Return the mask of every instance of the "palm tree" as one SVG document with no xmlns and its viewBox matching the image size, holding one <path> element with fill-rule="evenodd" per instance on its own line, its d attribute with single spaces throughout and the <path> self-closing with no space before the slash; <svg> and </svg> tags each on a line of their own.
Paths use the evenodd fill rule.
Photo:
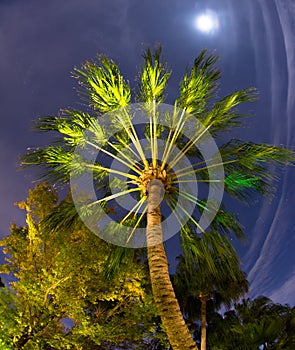
<svg viewBox="0 0 295 350">
<path fill-rule="evenodd" d="M 279 341 L 280 349 L 290 350 L 295 347 L 295 307 L 291 307 L 293 308 L 287 306 L 287 309 L 285 323 L 285 328 L 281 338 Z"/>
<path fill-rule="evenodd" d="M 238 256 L 227 237 L 222 236 L 216 232 L 206 232 L 200 239 L 191 234 L 191 241 L 187 244 L 187 240 L 185 236 L 182 241 L 183 242 L 184 254 L 179 257 L 179 263 L 177 267 L 176 273 L 173 278 L 176 293 L 183 313 L 187 316 L 191 323 L 199 319 L 201 320 L 201 350 L 206 350 L 207 304 L 211 303 L 216 310 L 223 304 L 229 307 L 233 301 L 238 301 L 241 296 L 248 292 L 248 282 L 244 274 L 240 269 Z"/>
<path fill-rule="evenodd" d="M 210 325 L 212 332 L 210 332 L 209 343 L 214 344 L 213 349 L 228 350 L 236 349 L 241 350 L 274 349 L 294 349 L 294 339 L 289 331 L 289 317 L 293 310 L 287 305 L 274 304 L 268 297 L 261 296 L 253 300 L 247 299 L 242 300 L 239 304 L 235 304 L 235 309 L 226 312 L 223 316 L 216 314 Z"/>
<path fill-rule="evenodd" d="M 88 105 L 86 112 L 72 109 L 62 110 L 59 116 L 40 118 L 37 123 L 37 129 L 57 132 L 59 139 L 51 145 L 29 150 L 23 161 L 22 165 L 43 165 L 45 177 L 56 183 L 66 184 L 76 176 L 92 175 L 86 182 L 94 188 L 91 198 L 78 196 L 76 202 L 80 216 L 85 220 L 90 217 L 88 223 L 102 235 L 122 246 L 138 246 L 136 232 L 141 232 L 146 225 L 146 244 L 153 295 L 164 327 L 173 349 L 197 349 L 184 321 L 170 280 L 161 223 L 171 210 L 182 228 L 188 220 L 197 227 L 200 234 L 205 232 L 205 226 L 210 227 L 210 222 L 231 231 L 226 213 L 220 216 L 218 223 L 209 214 L 218 211 L 214 197 L 216 192 L 210 190 L 210 186 L 218 182 L 231 195 L 246 200 L 251 192 L 266 193 L 270 188 L 269 184 L 273 177 L 268 170 L 268 165 L 273 164 L 277 166 L 291 163 L 293 156 L 290 151 L 274 146 L 244 142 L 233 139 L 221 146 L 219 154 L 214 147 L 210 150 L 203 146 L 209 143 L 209 133 L 217 138 L 226 130 L 238 125 L 241 115 L 234 108 L 244 102 L 251 102 L 257 97 L 254 89 L 236 91 L 216 102 L 216 89 L 221 73 L 214 67 L 218 57 L 207 55 L 204 49 L 196 59 L 191 69 L 186 71 L 179 87 L 179 95 L 170 110 L 161 109 L 167 83 L 171 73 L 161 58 L 161 48 L 156 48 L 153 54 L 148 48 L 143 56 L 144 62 L 138 78 L 138 93 L 134 95 L 128 83 L 121 74 L 118 66 L 112 60 L 100 55 L 96 61 L 86 62 L 81 69 L 75 69 L 75 75 L 81 87 L 81 95 Z M 110 223 L 105 229 L 98 227 L 97 216 L 101 217 L 102 209 L 118 221 L 120 211 L 115 201 L 127 196 L 135 200 L 135 204 L 123 213 L 118 224 Z M 211 200 L 204 200 L 188 189 L 197 183 L 209 186 Z M 137 106 L 147 122 L 145 126 L 134 124 L 134 111 L 131 104 L 133 95 L 142 104 Z M 203 223 L 198 221 L 200 212 L 207 215 Z M 123 166 L 114 169 L 113 162 Z M 148 145 L 140 141 L 144 136 Z M 65 212 L 62 221 L 68 216 Z M 175 228 L 171 223 L 169 230 Z M 116 193 L 110 194 L 115 187 Z M 76 215 L 71 211 L 72 219 Z M 184 160 L 189 159 L 189 166 Z M 225 178 L 220 176 L 224 171 Z"/>
<path fill-rule="evenodd" d="M 235 311 L 232 311 L 227 323 L 225 331 L 227 335 L 225 339 L 227 344 L 226 349 L 238 348 L 230 346 L 236 343 L 240 344 L 241 349 L 284 349 L 288 349 L 288 345 L 294 348 L 294 339 L 287 333 L 288 325 L 288 317 L 290 314 L 290 307 L 287 305 L 275 304 L 268 298 L 264 296 L 261 296 L 253 300 L 248 299 L 244 300 L 240 303 L 235 305 Z M 283 343 L 287 334 L 289 344 Z M 233 342 L 227 342 L 233 339 Z M 225 318 L 228 318 L 227 314 Z"/>
<path fill-rule="evenodd" d="M 275 304 L 268 298 L 264 296 L 261 296 L 253 300 L 248 299 L 244 300 L 239 304 L 235 305 L 236 312 L 240 320 L 240 327 L 233 327 L 233 331 L 239 334 L 244 340 L 245 344 L 253 344 L 253 348 L 271 349 L 276 347 L 279 340 L 283 335 L 288 311 L 289 307 L 285 305 Z"/>
</svg>

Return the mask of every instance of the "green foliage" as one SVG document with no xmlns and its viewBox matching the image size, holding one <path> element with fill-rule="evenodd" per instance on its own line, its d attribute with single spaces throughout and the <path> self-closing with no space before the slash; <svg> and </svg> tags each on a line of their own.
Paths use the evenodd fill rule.
<svg viewBox="0 0 295 350">
<path fill-rule="evenodd" d="M 192 296 L 197 299 L 202 295 L 206 295 L 214 299 L 214 294 L 218 293 L 221 298 L 223 303 L 229 305 L 232 301 L 237 300 L 240 296 L 248 291 L 248 283 L 244 274 L 239 267 L 239 260 L 236 252 L 228 239 L 217 232 L 207 232 L 200 238 L 196 238 L 196 236 L 187 232 L 182 232 L 182 238 L 183 256 L 179 256 L 179 262 L 176 273 L 173 279 L 179 298 L 184 301 L 184 311 L 190 313 L 191 309 L 185 305 L 185 298 Z"/>
<path fill-rule="evenodd" d="M 64 136 L 56 141 L 62 145 L 75 146 L 80 145 L 83 140 L 83 136 L 86 129 L 93 134 L 93 139 L 97 142 L 105 142 L 105 137 L 102 129 L 99 125 L 96 118 L 92 117 L 87 113 L 81 111 L 66 109 L 61 110 L 60 117 L 46 117 L 38 119 L 36 123 L 35 128 L 40 131 L 55 131 L 59 133 Z"/>
<path fill-rule="evenodd" d="M 222 206 L 217 212 L 217 213 L 211 225 L 214 231 L 217 231 L 224 236 L 224 235 L 228 237 L 234 235 L 239 239 L 244 240 L 245 238 L 244 232 L 237 215 L 231 212 L 227 211 L 225 211 Z"/>
<path fill-rule="evenodd" d="M 156 101 L 160 103 L 164 101 L 164 94 L 166 87 L 168 81 L 171 73 L 168 70 L 165 63 L 161 61 L 161 47 L 156 48 L 154 53 L 148 48 L 143 55 L 144 60 L 144 64 L 140 73 L 139 78 L 140 82 L 139 87 L 140 94 L 139 97 L 139 101 L 148 102 L 150 103 Z"/>
<path fill-rule="evenodd" d="M 214 66 L 219 57 L 211 55 L 206 56 L 207 50 L 203 50 L 195 60 L 190 72 L 188 69 L 180 83 L 179 96 L 177 100 L 177 106 L 187 111 L 188 114 L 199 115 L 203 113 L 207 110 L 207 102 L 212 97 L 217 86 L 217 82 L 220 77 L 220 73 Z"/>
<path fill-rule="evenodd" d="M 257 177 L 248 178 L 243 174 L 238 173 L 240 172 L 233 172 L 225 179 L 225 183 L 228 187 L 230 191 L 235 191 L 239 190 L 240 187 L 254 188 L 255 189 L 259 188 L 259 178 Z"/>
<path fill-rule="evenodd" d="M 294 308 L 291 308 L 287 305 L 274 304 L 270 299 L 262 296 L 253 300 L 247 299 L 235 305 L 235 309 L 225 313 L 223 317 L 219 317 L 215 315 L 208 321 L 208 342 L 213 350 L 247 350 L 268 349 L 276 350 L 285 349 L 292 350 L 295 345 Z M 294 323 L 290 328 L 290 321 Z"/>
<path fill-rule="evenodd" d="M 278 179 L 275 173 L 270 171 L 270 167 L 274 166 L 278 169 L 285 165 L 292 165 L 294 162 L 294 153 L 291 151 L 280 147 L 264 144 L 257 144 L 250 142 L 243 142 L 239 140 L 233 139 L 220 147 L 220 152 L 224 162 L 225 177 L 225 190 L 232 196 L 242 200 L 247 201 L 250 197 L 250 195 L 256 192 L 265 195 L 270 195 L 274 192 L 273 181 Z"/>
<path fill-rule="evenodd" d="M 97 61 L 86 62 L 81 69 L 75 69 L 77 79 L 89 101 L 92 112 L 87 113 L 82 111 L 67 109 L 61 111 L 59 117 L 47 117 L 39 119 L 36 126 L 40 131 L 54 131 L 58 136 L 57 143 L 43 148 L 31 149 L 22 160 L 22 166 L 41 165 L 46 179 L 56 183 L 68 183 L 70 174 L 79 176 L 83 171 L 93 172 L 97 187 L 105 186 L 104 180 L 112 171 L 96 160 L 92 165 L 87 160 L 74 155 L 75 146 L 94 147 L 95 151 L 107 154 L 127 166 L 132 171 L 137 172 L 139 178 L 149 165 L 132 124 L 132 117 L 129 113 L 128 106 L 132 101 L 131 91 L 129 86 L 122 76 L 117 65 L 113 61 L 99 55 Z M 195 174 L 200 181 L 209 182 L 206 163 L 192 140 L 183 140 L 182 129 L 191 126 L 195 119 L 199 120 L 209 133 L 217 138 L 224 132 L 240 124 L 242 115 L 236 110 L 240 104 L 253 101 L 256 97 L 255 89 L 251 88 L 234 92 L 217 101 L 216 94 L 220 72 L 216 67 L 217 57 L 203 50 L 195 60 L 193 66 L 185 72 L 179 88 L 179 95 L 174 104 L 186 113 L 173 115 L 168 123 L 174 129 L 174 134 L 161 125 L 157 125 L 157 116 L 146 125 L 145 136 L 151 143 L 153 166 L 156 162 L 157 138 L 170 141 L 191 159 L 191 163 L 196 165 L 190 174 L 179 171 L 178 176 L 191 175 Z M 294 153 L 281 147 L 232 139 L 219 147 L 225 172 L 225 190 L 232 196 L 247 202 L 254 193 L 269 195 L 273 192 L 273 180 L 277 179 L 276 175 L 271 171 L 270 166 L 280 167 L 294 163 Z M 161 47 L 157 47 L 153 53 L 149 47 L 143 54 L 144 62 L 138 78 L 139 101 L 146 102 L 150 106 L 154 106 L 164 100 L 164 95 L 171 72 L 161 57 Z M 114 111 L 120 107 L 126 107 L 119 117 L 115 115 L 109 116 L 110 130 L 99 124 L 96 109 L 103 113 Z M 169 162 L 169 151 L 165 151 L 162 168 Z M 124 151 L 130 142 L 136 151 Z M 144 164 L 144 168 L 138 167 L 138 158 Z M 110 140 L 109 130 L 116 131 Z M 200 131 L 196 130 L 195 140 L 198 140 Z M 138 180 L 129 174 L 131 181 Z M 118 125 L 124 129 L 119 131 Z M 174 201 L 173 192 L 170 197 Z M 89 135 L 85 137 L 85 130 Z"/>
<path fill-rule="evenodd" d="M 38 119 L 37 128 L 43 131 L 54 131 L 58 138 L 56 142 L 42 148 L 30 149 L 21 162 L 24 166 L 37 165 L 43 167 L 43 175 L 55 184 L 68 183 L 71 175 L 80 176 L 84 171 L 93 174 L 93 187 L 103 195 L 94 204 L 82 196 L 81 201 L 86 202 L 79 215 L 90 217 L 98 207 L 110 212 L 114 210 L 108 202 L 133 192 L 138 203 L 120 220 L 131 225 L 129 236 L 125 225 L 115 233 L 124 239 L 132 236 L 134 227 L 141 226 L 145 223 L 144 215 L 148 202 L 147 188 L 149 181 L 154 178 L 160 179 L 167 190 L 164 199 L 178 221 L 183 215 L 190 221 L 182 229 L 181 236 L 187 275 L 182 276 L 191 290 L 197 294 L 226 289 L 223 283 L 230 278 L 232 282 L 243 281 L 244 276 L 237 267 L 237 258 L 228 237 L 233 234 L 240 238 L 244 236 L 237 216 L 227 211 L 224 206 L 218 210 L 215 218 L 206 231 L 198 225 L 199 214 L 203 211 L 212 209 L 212 204 L 184 190 L 179 190 L 179 184 L 198 181 L 206 186 L 219 179 L 209 179 L 210 169 L 214 172 L 217 166 L 223 166 L 225 175 L 224 188 L 229 195 L 249 203 L 253 194 L 270 195 L 273 191 L 273 182 L 279 178 L 272 170 L 294 163 L 294 152 L 280 147 L 232 139 L 224 144 L 224 131 L 228 131 L 241 123 L 242 114 L 237 111 L 238 105 L 256 100 L 256 91 L 252 88 L 234 92 L 218 100 L 216 93 L 220 72 L 216 67 L 217 57 L 203 50 L 195 60 L 191 69 L 187 69 L 179 87 L 179 96 L 175 101 L 172 113 L 165 115 L 168 126 L 160 125 L 156 108 L 163 100 L 170 74 L 166 64 L 161 58 L 161 48 L 156 48 L 153 54 L 148 48 L 143 56 L 144 62 L 139 75 L 138 94 L 133 97 L 128 83 L 121 74 L 118 66 L 111 60 L 103 56 L 98 56 L 97 61 L 86 62 L 81 69 L 75 69 L 75 76 L 82 89 L 81 94 L 88 104 L 89 113 L 70 109 L 62 110 L 59 116 Z M 53 255 L 45 278 L 40 278 L 38 293 L 31 293 L 36 298 L 41 295 L 48 306 L 61 305 L 59 320 L 63 317 L 69 317 L 77 323 L 67 339 L 78 339 L 84 332 L 90 341 L 97 343 L 108 336 L 111 342 L 123 336 L 121 327 L 112 328 L 115 323 L 121 324 L 123 312 L 130 320 L 133 303 L 131 289 L 138 296 L 137 307 L 145 290 L 142 282 L 145 278 L 144 272 L 137 271 L 140 265 L 131 263 L 137 257 L 124 249 L 115 249 L 93 237 L 83 227 L 71 200 L 65 200 L 39 225 L 34 220 L 34 213 L 28 213 L 28 228 L 13 227 L 12 241 L 6 240 L 7 252 L 13 256 L 14 249 L 27 256 L 32 268 L 36 266 L 38 271 L 43 251 Z M 206 140 L 199 122 L 221 143 L 219 164 L 214 164 L 214 159 L 204 159 L 197 145 Z M 133 115 L 129 107 L 137 96 L 143 107 L 148 123 L 140 135 L 133 124 Z M 95 312 L 85 315 L 85 297 L 90 305 L 104 305 L 102 315 L 98 322 L 92 322 Z M 104 155 L 91 160 L 74 154 L 77 146 Z M 176 206 L 179 196 L 196 205 L 199 210 L 190 215 L 184 206 Z M 26 267 L 19 257 L 11 260 L 14 275 L 18 277 Z M 172 171 L 185 155 L 193 166 Z M 110 174 L 115 175 L 118 192 L 112 195 L 108 180 Z M 112 168 L 113 159 L 127 167 L 126 173 Z M 144 134 L 149 144 L 150 153 L 146 154 L 146 147 L 142 146 L 140 140 Z M 105 123 L 98 123 L 103 113 L 112 112 Z M 194 234 L 193 225 L 204 233 L 201 239 Z M 132 269 L 132 289 L 125 280 Z M 239 289 L 232 288 L 229 300 L 239 293 Z M 189 140 L 184 136 L 186 128 L 193 130 Z M 79 249 L 72 240 L 72 235 L 78 235 Z M 95 300 L 90 298 L 89 288 L 97 293 Z M 69 255 L 74 260 L 70 265 L 63 263 Z M 43 247 L 44 236 L 48 241 L 49 250 Z M 165 140 L 166 146 L 162 151 L 159 139 Z M 124 325 L 131 333 L 134 328 L 129 323 Z M 200 282 L 198 286 L 190 285 L 195 278 Z M 166 291 L 171 290 L 167 275 Z M 63 248 L 56 252 L 56 241 Z M 106 164 L 104 154 L 112 160 Z M 75 268 L 79 273 L 73 274 L 71 268 Z M 22 286 L 22 279 L 14 288 Z M 137 214 L 143 206 L 143 214 Z M 87 267 L 87 271 L 81 270 L 81 266 Z M 74 294 L 82 297 L 74 300 Z M 248 287 L 242 283 L 243 291 Z M 113 276 L 118 276 L 115 284 Z M 31 281 L 28 274 L 26 281 Z M 82 318 L 81 323 L 75 321 Z"/>
<path fill-rule="evenodd" d="M 87 97 L 87 101 L 90 106 L 102 113 L 106 113 L 121 107 L 127 106 L 130 102 L 130 88 L 128 84 L 121 75 L 118 66 L 113 61 L 101 55 L 97 56 L 97 62 L 86 62 L 81 69 L 75 69 L 76 74 L 75 76 L 84 90 Z"/>
<path fill-rule="evenodd" d="M 46 183 L 37 185 L 35 189 L 30 191 L 26 202 L 18 203 L 19 207 L 27 211 L 27 226 L 19 227 L 14 224 L 11 228 L 11 234 L 1 241 L 6 257 L 6 263 L 1 266 L 0 272 L 9 274 L 14 278 L 9 288 L 0 288 L 0 338 L 3 344 L 8 349 L 90 349 L 102 343 L 106 344 L 128 342 L 135 344 L 143 342 L 144 335 L 148 336 L 153 333 L 157 323 L 156 312 L 152 300 L 146 266 L 131 256 L 126 260 L 122 258 L 116 275 L 105 278 L 105 268 L 114 248 L 91 233 L 80 223 L 75 222 L 75 230 L 70 230 L 61 223 L 55 231 L 45 229 L 46 220 L 38 222 L 70 202 L 69 196 L 58 205 L 56 193 Z M 64 320 L 71 319 L 72 326 L 66 332 Z"/>
<path fill-rule="evenodd" d="M 179 261 L 177 268 L 176 273 L 173 277 L 174 288 L 182 310 L 188 323 L 194 332 L 195 337 L 200 340 L 202 349 L 206 349 L 206 322 L 208 310 L 219 309 L 222 304 L 228 307 L 243 295 L 248 292 L 248 282 L 244 274 L 240 269 L 238 256 L 227 237 L 220 234 L 216 231 L 210 232 L 206 232 L 200 239 L 187 230 L 183 230 L 182 237 L 183 256 L 178 257 Z M 223 222 L 229 218 L 219 213 L 219 219 L 227 229 L 228 224 Z M 193 327 L 197 320 L 200 320 L 201 326 L 201 332 Z"/>
</svg>

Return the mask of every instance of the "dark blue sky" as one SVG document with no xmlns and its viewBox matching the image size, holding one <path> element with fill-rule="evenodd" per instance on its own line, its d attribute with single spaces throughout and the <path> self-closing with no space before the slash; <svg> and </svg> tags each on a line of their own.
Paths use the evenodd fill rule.
<svg viewBox="0 0 295 350">
<path fill-rule="evenodd" d="M 291 0 L 163 0 L 159 1 L 103 0 L 51 0 L 44 2 L 36 0 L 0 0 L 0 115 L 1 119 L 0 148 L 1 179 L 0 184 L 0 234 L 4 236 L 9 233 L 10 222 L 24 223 L 23 215 L 12 203 L 24 199 L 34 177 L 32 171 L 17 171 L 17 156 L 26 152 L 26 148 L 38 145 L 45 142 L 44 138 L 31 130 L 33 120 L 39 116 L 56 114 L 61 107 L 77 107 L 76 83 L 70 76 L 74 66 L 80 66 L 84 61 L 95 57 L 96 53 L 103 53 L 119 63 L 122 71 L 132 84 L 141 62 L 140 56 L 147 45 L 162 43 L 164 55 L 173 71 L 168 91 L 168 103 L 172 102 L 177 90 L 177 83 L 188 65 L 204 46 L 222 57 L 218 64 L 223 74 L 220 91 L 220 97 L 233 90 L 253 86 L 258 88 L 260 95 L 259 101 L 244 107 L 255 115 L 247 120 L 246 127 L 230 135 L 257 142 L 265 142 L 295 148 L 295 2 Z M 252 296 L 265 294 L 277 302 L 295 304 L 295 198 L 295 169 L 287 169 L 280 177 L 277 193 L 271 203 L 264 199 L 253 200 L 253 206 L 247 207 L 230 203 L 239 214 L 249 239 L 246 245 L 238 244 L 243 264 L 242 268 L 247 272 L 251 283 Z M 195 18 L 207 9 L 214 11 L 219 19 L 219 30 L 213 34 L 203 34 L 194 25 Z M 171 263 L 174 256 L 170 253 Z"/>
</svg>

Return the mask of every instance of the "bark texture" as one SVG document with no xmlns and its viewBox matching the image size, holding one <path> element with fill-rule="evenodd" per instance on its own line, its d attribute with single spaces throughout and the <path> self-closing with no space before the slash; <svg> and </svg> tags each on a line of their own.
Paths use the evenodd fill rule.
<svg viewBox="0 0 295 350">
<path fill-rule="evenodd" d="M 205 296 L 200 295 L 201 305 L 201 350 L 206 350 L 206 307 L 208 298 Z"/>
<path fill-rule="evenodd" d="M 169 275 L 167 258 L 162 240 L 161 215 L 160 207 L 161 187 L 157 184 L 149 186 L 148 195 L 149 205 L 147 217 L 147 233 L 148 259 L 153 295 L 163 325 L 173 350 L 188 350 L 193 349 L 198 350 L 197 346 L 192 337 L 185 323 L 177 300 L 174 291 Z"/>
</svg>

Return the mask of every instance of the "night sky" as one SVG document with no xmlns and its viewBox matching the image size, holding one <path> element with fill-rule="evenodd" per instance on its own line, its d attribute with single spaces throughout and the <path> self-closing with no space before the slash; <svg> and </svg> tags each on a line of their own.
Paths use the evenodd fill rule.
<svg viewBox="0 0 295 350">
<path fill-rule="evenodd" d="M 204 47 L 220 56 L 218 64 L 223 76 L 219 92 L 220 97 L 234 90 L 255 86 L 259 92 L 259 101 L 243 106 L 242 111 L 251 111 L 253 116 L 246 119 L 244 128 L 232 132 L 228 137 L 237 137 L 249 141 L 270 143 L 295 148 L 295 0 L 151 0 L 147 1 L 111 0 L 0 0 L 0 114 L 1 118 L 0 147 L 1 180 L 0 185 L 0 235 L 8 235 L 10 223 L 24 224 L 24 214 L 12 204 L 25 199 L 37 172 L 32 170 L 18 171 L 18 156 L 25 153 L 27 148 L 45 144 L 49 139 L 32 131 L 33 120 L 39 116 L 56 115 L 60 108 L 68 107 L 81 108 L 76 92 L 76 81 L 70 77 L 74 66 L 78 67 L 86 60 L 94 58 L 97 53 L 103 53 L 120 64 L 121 71 L 134 87 L 134 79 L 141 64 L 141 55 L 147 46 L 162 43 L 164 56 L 173 72 L 169 85 L 167 103 L 172 103 L 177 93 L 178 82 L 187 67 Z M 287 168 L 281 173 L 275 198 L 271 201 L 257 197 L 253 201 L 253 206 L 246 207 L 233 201 L 228 202 L 229 207 L 238 213 L 248 238 L 247 244 L 236 243 L 242 259 L 242 269 L 247 272 L 251 285 L 251 296 L 267 295 L 276 302 L 295 305 L 295 169 Z M 217 20 L 215 30 L 205 32 L 196 26 L 196 17 L 208 12 Z M 174 256 L 177 252 L 177 239 L 173 239 L 168 243 L 170 264 L 175 267 Z"/>
</svg>

